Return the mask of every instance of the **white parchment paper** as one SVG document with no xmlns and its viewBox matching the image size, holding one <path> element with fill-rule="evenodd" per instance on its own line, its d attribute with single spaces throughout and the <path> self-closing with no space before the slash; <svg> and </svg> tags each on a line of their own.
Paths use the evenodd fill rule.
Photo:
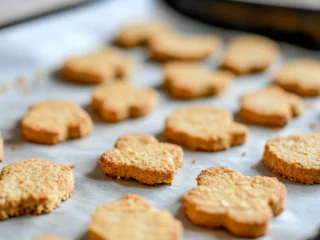
<svg viewBox="0 0 320 240">
<path fill-rule="evenodd" d="M 88 239 L 87 228 L 91 215 L 97 206 L 114 200 L 128 193 L 133 193 L 141 196 L 158 208 L 168 210 L 177 218 L 182 221 L 185 229 L 184 239 L 235 239 L 227 231 L 206 229 L 192 224 L 186 218 L 181 209 L 181 196 L 196 185 L 195 179 L 202 169 L 212 166 L 227 166 L 248 175 L 274 176 L 261 162 L 265 142 L 272 137 L 301 132 L 319 132 L 320 128 L 310 128 L 309 124 L 320 120 L 319 97 L 304 100 L 315 104 L 314 108 L 305 110 L 304 114 L 279 131 L 273 131 L 269 128 L 250 126 L 250 136 L 247 143 L 229 150 L 215 153 L 185 151 L 184 164 L 178 173 L 172 186 L 167 185 L 151 186 L 142 185 L 134 181 L 122 180 L 113 180 L 103 175 L 98 165 L 98 160 L 102 153 L 112 147 L 119 136 L 131 132 L 153 134 L 163 140 L 162 135 L 165 118 L 177 107 L 203 104 L 217 106 L 235 112 L 237 121 L 238 97 L 245 92 L 261 88 L 269 84 L 282 63 L 290 59 L 301 57 L 319 58 L 319 52 L 304 49 L 280 42 L 283 57 L 267 72 L 236 78 L 223 96 L 191 101 L 179 101 L 171 99 L 161 88 L 162 78 L 161 66 L 148 60 L 148 51 L 142 47 L 126 51 L 136 59 L 140 66 L 131 79 L 137 86 L 157 88 L 160 95 L 160 102 L 156 110 L 146 117 L 114 124 L 103 123 L 94 115 L 88 106 L 94 86 L 84 86 L 71 84 L 61 81 L 53 72 L 58 69 L 64 58 L 73 54 L 83 53 L 107 44 L 113 40 L 120 26 L 124 23 L 149 19 L 159 19 L 170 23 L 179 31 L 194 33 L 212 33 L 220 35 L 226 41 L 239 32 L 216 28 L 192 21 L 179 15 L 165 5 L 157 1 L 139 0 L 123 0 L 121 1 L 105 1 L 20 25 L 0 31 L 0 84 L 8 83 L 13 89 L 0 98 L 0 126 L 5 142 L 5 161 L 0 164 L 1 168 L 16 161 L 35 157 L 40 157 L 68 165 L 75 164 L 74 172 L 76 189 L 74 195 L 53 212 L 48 215 L 20 217 L 0 222 L 0 239 L 31 239 L 42 234 L 52 234 L 78 240 Z M 94 133 L 88 138 L 70 141 L 54 146 L 47 146 L 28 143 L 23 141 L 19 122 L 31 104 L 47 99 L 68 99 L 78 102 L 92 115 L 95 125 Z M 269 234 L 260 239 L 305 239 L 313 235 L 320 224 L 320 185 L 307 186 L 279 178 L 288 188 L 287 208 L 283 213 L 272 220 Z M 27 78 L 28 91 L 18 88 L 15 79 L 22 74 Z M 206 61 L 207 66 L 214 69 L 218 64 L 224 50 Z M 37 70 L 49 71 L 46 77 L 34 77 Z M 196 164 L 191 163 L 195 159 L 199 159 Z M 241 156 L 244 151 L 247 156 Z"/>
</svg>

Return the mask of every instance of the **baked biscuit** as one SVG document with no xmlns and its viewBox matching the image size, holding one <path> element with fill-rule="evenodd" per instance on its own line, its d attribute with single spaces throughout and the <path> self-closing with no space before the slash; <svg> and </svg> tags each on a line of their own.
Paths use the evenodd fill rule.
<svg viewBox="0 0 320 240">
<path fill-rule="evenodd" d="M 239 75 L 262 71 L 268 68 L 275 60 L 279 55 L 279 48 L 276 42 L 268 38 L 262 36 L 251 34 L 238 36 L 232 39 L 226 51 L 222 64 L 223 67 L 230 70 Z"/>
<path fill-rule="evenodd" d="M 2 136 L 0 131 L 0 162 L 4 161 L 3 160 L 3 149 L 4 151 L 3 147 L 4 149 L 3 145 L 3 141 Z"/>
<path fill-rule="evenodd" d="M 182 108 L 178 109 L 166 119 L 164 134 L 167 140 L 194 150 L 215 151 L 224 150 L 236 145 L 240 145 L 247 141 L 248 129 L 246 126 L 237 123 L 233 121 L 233 115 L 228 111 L 213 107 L 205 106 L 194 106 L 196 107 Z"/>
<path fill-rule="evenodd" d="M 151 39 L 149 46 L 151 53 L 153 59 L 160 61 L 174 60 L 187 61 L 198 61 L 206 58 L 220 47 L 221 43 L 220 37 L 212 36 L 199 36 L 193 35 L 171 34 L 167 34 L 163 36 L 159 36 Z"/>
<path fill-rule="evenodd" d="M 49 235 L 42 235 L 44 236 L 40 236 L 33 239 L 36 240 L 70 240 L 67 238 L 63 238 L 55 236 Z"/>
<path fill-rule="evenodd" d="M 51 212 L 56 208 L 60 206 L 61 202 L 69 198 L 72 194 L 74 190 L 74 181 L 72 171 L 68 166 L 38 158 L 31 158 L 33 159 L 19 161 L 3 168 L 0 177 L 0 190 L 1 194 L 0 199 L 0 219 L 3 220 L 12 217 L 24 215 L 35 214 L 37 215 Z"/>
<path fill-rule="evenodd" d="M 182 239 L 183 231 L 183 227 L 180 221 L 176 220 L 168 211 L 160 210 L 156 209 L 142 198 L 132 194 L 128 194 L 117 200 L 106 204 L 105 204 L 97 208 L 93 214 L 89 227 L 89 232 L 90 240 L 106 240 L 104 239 L 113 240 L 123 239 L 140 240 L 177 240 Z"/>
<path fill-rule="evenodd" d="M 294 94 L 288 93 L 276 86 L 269 86 L 269 87 L 253 92 L 244 94 L 241 99 L 241 105 L 240 114 L 243 119 L 249 122 L 256 124 L 278 126 L 283 126 L 287 124 L 291 119 L 293 117 L 300 115 L 302 112 L 302 99 Z"/>
<path fill-rule="evenodd" d="M 311 59 L 299 59 L 290 62 L 285 65 L 278 73 L 275 78 L 275 83 L 282 87 L 284 89 L 288 91 L 296 93 L 302 96 L 320 96 L 320 61 L 315 60 Z"/>
<path fill-rule="evenodd" d="M 181 99 L 190 99 L 219 94 L 225 90 L 234 76 L 230 73 L 226 71 L 221 70 L 215 71 L 211 71 L 207 70 L 199 64 L 191 63 L 172 62 L 166 64 L 164 69 L 165 77 L 165 85 L 171 95 L 176 98 Z"/>
<path fill-rule="evenodd" d="M 146 23 L 142 24 L 136 24 L 128 25 L 122 28 L 118 37 L 117 42 L 120 45 L 124 47 L 134 47 L 139 45 L 148 44 L 150 40 L 151 39 L 158 36 L 162 36 L 170 32 L 171 30 L 170 26 L 167 25 L 162 23 Z"/>
<path fill-rule="evenodd" d="M 242 237 L 259 237 L 265 235 L 268 231 L 268 225 L 273 216 L 280 214 L 285 209 L 286 187 L 275 178 L 256 176 L 252 177 L 244 176 L 240 173 L 234 170 L 224 167 L 215 168 L 211 167 L 201 172 L 197 178 L 198 186 L 185 194 L 183 197 L 183 206 L 184 212 L 190 220 L 195 224 L 211 228 L 219 228 L 223 227 L 235 235 Z"/>
<path fill-rule="evenodd" d="M 134 64 L 133 60 L 129 56 L 122 53 L 118 50 L 114 48 L 104 48 L 83 56 L 78 56 L 72 57 L 66 60 L 63 66 L 61 71 L 62 75 L 65 80 L 77 83 L 94 84 L 105 82 L 109 83 L 114 81 L 117 77 L 121 78 L 125 78 L 131 73 L 134 68 Z"/>
<path fill-rule="evenodd" d="M 110 85 L 106 84 L 101 85 L 94 91 L 91 104 L 92 108 L 97 112 L 104 121 L 113 122 L 120 121 L 129 118 L 135 118 L 145 116 L 153 110 L 157 104 L 158 100 L 158 96 L 155 90 L 147 89 L 136 89 L 131 83 L 126 81 L 117 82 Z"/>
<path fill-rule="evenodd" d="M 320 134 L 318 133 L 310 134 L 312 133 L 306 133 L 304 134 L 299 134 L 286 137 L 279 137 L 268 141 L 265 147 L 264 158 L 264 162 L 270 171 L 290 180 L 306 184 L 311 184 L 320 183 Z"/>
<path fill-rule="evenodd" d="M 72 138 L 79 138 L 87 136 L 91 134 L 93 127 L 92 121 L 88 113 L 81 109 L 79 105 L 70 101 L 56 100 L 58 101 L 47 101 L 36 104 L 31 107 L 29 111 L 22 120 L 22 129 L 25 140 L 32 142 L 44 144 L 57 144 Z"/>
<path fill-rule="evenodd" d="M 131 178 L 135 179 L 140 182 L 151 185 L 163 183 L 167 183 L 171 184 L 173 181 L 176 173 L 183 163 L 183 153 L 182 148 L 176 145 L 167 143 L 161 143 L 154 137 L 150 135 L 130 134 L 120 137 L 117 141 L 114 149 L 105 152 L 101 157 L 99 162 L 101 168 L 105 174 L 113 177 L 130 179 Z"/>
</svg>

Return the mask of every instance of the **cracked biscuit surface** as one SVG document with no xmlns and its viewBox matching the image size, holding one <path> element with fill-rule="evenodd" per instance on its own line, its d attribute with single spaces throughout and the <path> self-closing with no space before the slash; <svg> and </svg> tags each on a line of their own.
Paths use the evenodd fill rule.
<svg viewBox="0 0 320 240">
<path fill-rule="evenodd" d="M 134 63 L 130 56 L 124 54 L 119 50 L 115 48 L 105 48 L 86 55 L 72 57 L 66 60 L 61 70 L 62 76 L 65 80 L 70 81 L 75 83 L 94 84 L 105 82 L 105 83 L 109 83 L 114 81 L 116 77 L 125 78 L 130 74 L 134 68 Z"/>
<path fill-rule="evenodd" d="M 294 94 L 288 93 L 276 86 L 272 86 L 253 92 L 244 94 L 241 99 L 241 105 L 240 114 L 243 119 L 251 123 L 265 125 L 283 126 L 287 124 L 291 119 L 293 117 L 300 115 L 302 112 L 302 99 L 298 96 Z"/>
<path fill-rule="evenodd" d="M 47 101 L 36 104 L 32 106 L 22 120 L 22 129 L 25 140 L 32 142 L 43 144 L 57 144 L 72 138 L 81 138 L 91 134 L 93 127 L 92 121 L 88 113 L 83 110 L 79 105 L 70 101 L 58 100 L 56 101 Z"/>
<path fill-rule="evenodd" d="M 144 116 L 151 112 L 156 106 L 158 101 L 158 97 L 157 92 L 151 89 L 138 89 L 133 86 L 130 82 L 126 81 L 122 81 L 109 85 L 102 85 L 96 88 L 93 94 L 91 105 L 93 109 L 97 112 L 104 121 L 111 122 L 115 122 L 123 120 L 129 118 L 135 118 Z"/>
<path fill-rule="evenodd" d="M 183 231 L 183 227 L 180 221 L 176 220 L 168 211 L 160 210 L 156 209 L 142 198 L 132 194 L 127 194 L 121 198 L 109 203 L 103 205 L 97 208 L 93 214 L 89 227 L 89 232 L 90 240 L 117 240 L 121 239 L 142 240 L 177 240 L 182 239 Z"/>
<path fill-rule="evenodd" d="M 152 23 L 147 23 L 135 24 L 124 26 L 121 30 L 118 38 L 117 41 L 118 44 L 124 47 L 134 47 L 139 45 L 148 44 L 151 39 L 160 36 L 164 35 L 170 32 L 171 30 L 170 26 L 166 25 L 167 24 L 160 23 L 150 22 Z"/>
<path fill-rule="evenodd" d="M 218 94 L 222 92 L 228 87 L 230 82 L 234 77 L 231 73 L 222 70 L 212 71 L 207 70 L 199 64 L 191 63 L 172 62 L 166 64 L 164 68 L 165 80 L 165 85 L 171 95 L 176 98 L 181 99 L 190 99 L 213 95 Z"/>
<path fill-rule="evenodd" d="M 279 137 L 268 141 L 265 147 L 264 158 L 264 162 L 270 171 L 290 180 L 306 184 L 311 184 L 320 183 L 320 134 L 316 133 L 306 133 L 304 134 L 298 134 L 285 137 Z"/>
<path fill-rule="evenodd" d="M 232 114 L 225 110 L 213 107 L 205 106 L 195 106 L 187 108 L 180 108 L 173 112 L 166 120 L 164 134 L 166 139 L 173 143 L 195 150 L 214 151 L 224 150 L 234 146 L 243 144 L 247 140 L 248 130 L 246 126 L 234 122 Z"/>
<path fill-rule="evenodd" d="M 167 143 L 160 143 L 154 136 L 138 134 L 128 134 L 130 135 L 125 135 L 119 138 L 116 143 L 114 149 L 105 152 L 101 157 L 99 162 L 101 168 L 105 174 L 112 177 L 123 178 L 127 179 L 132 178 L 142 183 L 151 185 L 163 183 L 167 183 L 171 184 L 173 181 L 176 173 L 183 163 L 183 153 L 182 148 L 176 145 Z"/>
<path fill-rule="evenodd" d="M 268 38 L 259 35 L 249 34 L 247 35 L 243 35 L 233 38 L 227 48 L 222 64 L 223 67 L 230 70 L 239 75 L 246 74 L 253 72 L 263 71 L 269 67 L 275 60 L 279 55 L 279 48 L 276 42 Z"/>
<path fill-rule="evenodd" d="M 51 212 L 56 208 L 60 206 L 61 202 L 69 198 L 72 194 L 74 190 L 74 181 L 72 171 L 68 166 L 38 158 L 31 158 L 33 159 L 19 161 L 3 168 L 0 177 L 0 219 L 3 220 L 11 217 L 34 214 L 37 215 Z"/>
<path fill-rule="evenodd" d="M 320 96 L 320 61 L 315 60 L 311 59 L 300 59 L 289 62 L 285 65 L 283 67 L 275 77 L 275 83 L 282 87 L 284 89 L 288 91 L 296 93 L 302 96 Z"/>
<path fill-rule="evenodd" d="M 220 167 L 216 168 L 212 167 L 202 171 L 197 178 L 198 186 L 186 193 L 183 197 L 183 206 L 184 212 L 190 220 L 195 224 L 211 228 L 219 228 L 223 227 L 235 235 L 242 237 L 259 237 L 265 235 L 268 231 L 268 226 L 273 216 L 280 214 L 285 209 L 286 187 L 275 178 L 256 176 L 252 177 L 244 176 L 240 173 L 226 167 Z"/>
<path fill-rule="evenodd" d="M 152 56 L 155 60 L 164 61 L 170 60 L 191 61 L 197 61 L 202 60 L 206 58 L 220 47 L 221 43 L 220 37 L 212 36 L 183 35 L 181 34 L 169 34 L 162 36 L 157 36 L 157 38 L 153 38 L 150 42 L 149 46 Z"/>
</svg>

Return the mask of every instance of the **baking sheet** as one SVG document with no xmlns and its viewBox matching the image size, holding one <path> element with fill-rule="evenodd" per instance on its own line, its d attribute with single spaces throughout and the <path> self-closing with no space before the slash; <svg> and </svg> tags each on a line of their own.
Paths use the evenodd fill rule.
<svg viewBox="0 0 320 240">
<path fill-rule="evenodd" d="M 161 19 L 170 23 L 179 31 L 194 33 L 214 33 L 220 35 L 225 41 L 240 33 L 216 28 L 194 22 L 175 13 L 158 1 L 138 0 L 122 0 L 101 2 L 73 11 L 49 17 L 0 31 L 0 83 L 13 88 L 0 97 L 0 126 L 5 142 L 5 161 L 0 164 L 1 168 L 16 161 L 33 157 L 39 157 L 65 164 L 75 164 L 74 174 L 76 189 L 74 195 L 53 212 L 47 215 L 13 218 L 0 223 L 0 239 L 31 239 L 42 234 L 52 234 L 78 240 L 88 239 L 87 228 L 92 213 L 97 206 L 114 200 L 128 193 L 133 193 L 141 196 L 158 208 L 168 210 L 182 222 L 185 230 L 183 239 L 235 239 L 227 231 L 206 229 L 192 224 L 186 218 L 181 209 L 181 195 L 196 186 L 195 179 L 202 169 L 212 166 L 227 166 L 248 175 L 256 175 L 273 176 L 261 162 L 264 145 L 269 138 L 301 132 L 319 132 L 320 128 L 310 128 L 310 124 L 320 120 L 320 107 L 319 98 L 305 99 L 309 107 L 314 102 L 313 108 L 307 108 L 302 116 L 293 120 L 290 124 L 279 131 L 275 131 L 269 128 L 250 126 L 249 142 L 241 146 L 217 153 L 197 152 L 185 150 L 184 165 L 179 171 L 172 186 L 166 185 L 150 186 L 142 185 L 134 181 L 124 180 L 113 180 L 103 175 L 98 165 L 98 160 L 102 153 L 112 147 L 119 136 L 132 132 L 153 134 L 163 140 L 162 134 L 165 118 L 177 107 L 202 104 L 215 106 L 227 109 L 236 113 L 238 109 L 238 98 L 242 93 L 263 87 L 271 82 L 272 77 L 284 61 L 299 57 L 310 57 L 319 58 L 319 52 L 307 50 L 286 44 L 280 44 L 283 56 L 267 72 L 236 78 L 223 96 L 190 101 L 177 101 L 170 98 L 161 88 L 162 76 L 161 66 L 148 60 L 148 54 L 144 47 L 126 51 L 136 59 L 140 66 L 131 79 L 137 86 L 157 88 L 160 95 L 160 101 L 156 110 L 148 116 L 115 124 L 107 124 L 100 121 L 88 107 L 94 87 L 69 84 L 60 80 L 54 73 L 66 56 L 89 51 L 112 41 L 120 25 L 135 20 Z M 93 116 L 95 127 L 93 134 L 87 138 L 69 141 L 55 146 L 38 145 L 24 142 L 21 133 L 20 120 L 31 104 L 47 99 L 69 99 L 80 103 Z M 320 225 L 320 185 L 307 186 L 279 178 L 286 186 L 288 191 L 287 208 L 282 214 L 271 221 L 269 234 L 260 239 L 305 239 L 313 235 Z M 207 67 L 216 68 L 223 53 L 223 50 L 206 61 Z M 196 164 L 191 163 L 195 159 L 199 159 Z M 241 156 L 244 151 L 247 156 Z"/>
</svg>

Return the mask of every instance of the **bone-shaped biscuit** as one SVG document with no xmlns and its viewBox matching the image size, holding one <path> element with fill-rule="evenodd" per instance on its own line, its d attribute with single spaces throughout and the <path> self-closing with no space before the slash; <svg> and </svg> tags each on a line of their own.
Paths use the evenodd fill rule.
<svg viewBox="0 0 320 240">
<path fill-rule="evenodd" d="M 245 176 L 238 172 L 225 167 L 216 168 L 212 167 L 202 171 L 197 178 L 198 186 L 187 193 L 183 196 L 184 212 L 193 223 L 211 228 L 219 228 L 224 227 L 232 233 L 241 237 L 257 237 L 265 235 L 268 231 L 268 225 L 273 216 L 281 213 L 285 209 L 286 187 L 275 178 L 257 176 L 253 177 Z"/>
<path fill-rule="evenodd" d="M 19 161 L 3 168 L 0 177 L 0 219 L 3 220 L 11 217 L 23 215 L 48 213 L 60 206 L 61 202 L 69 198 L 72 194 L 74 190 L 74 181 L 72 171 L 68 166 L 38 158 L 34 158 L 32 159 Z"/>
<path fill-rule="evenodd" d="M 141 117 L 146 115 L 152 111 L 155 107 L 158 101 L 158 97 L 156 91 L 149 89 L 136 89 L 130 82 L 126 81 L 121 81 L 110 85 L 106 84 L 100 86 L 95 90 L 93 94 L 91 106 L 100 116 L 104 120 L 110 122 L 114 122 L 123 120 L 128 118 L 132 118 Z"/>
<path fill-rule="evenodd" d="M 80 138 L 91 134 L 93 127 L 92 121 L 89 115 L 76 103 L 69 101 L 56 100 L 58 101 L 47 101 L 36 104 L 31 107 L 29 111 L 24 117 L 22 121 L 22 128 L 25 140 L 43 144 L 57 144 L 71 138 Z"/>
<path fill-rule="evenodd" d="M 178 240 L 182 238 L 183 232 L 183 228 L 181 222 L 177 220 L 167 211 L 156 209 L 142 198 L 132 194 L 127 194 L 121 198 L 109 203 L 103 205 L 97 208 L 93 214 L 89 227 L 89 235 L 91 240 L 117 240 L 121 239 L 142 240 Z"/>
<path fill-rule="evenodd" d="M 194 35 L 172 34 L 167 34 L 163 36 L 157 36 L 156 38 L 152 38 L 149 45 L 152 57 L 156 60 L 161 61 L 173 60 L 190 61 L 198 61 L 203 59 L 207 57 L 218 49 L 220 48 L 221 42 L 220 38 L 213 36 L 200 36 Z"/>
<path fill-rule="evenodd" d="M 71 81 L 77 83 L 95 84 L 104 82 L 109 83 L 113 81 L 116 77 L 125 78 L 131 73 L 134 68 L 134 63 L 132 59 L 128 56 L 122 53 L 118 50 L 114 48 L 105 48 L 86 55 L 72 57 L 66 60 L 61 70 L 63 78 L 68 81 Z"/>
<path fill-rule="evenodd" d="M 118 44 L 124 47 L 133 47 L 144 44 L 148 44 L 151 39 L 157 37 L 157 36 L 161 36 L 170 32 L 171 30 L 170 26 L 167 25 L 162 23 L 156 23 L 152 22 L 150 23 L 134 24 L 125 26 L 122 28 L 119 34 L 117 41 Z"/>
<path fill-rule="evenodd" d="M 237 74 L 246 74 L 248 73 L 262 71 L 268 68 L 275 60 L 279 55 L 279 48 L 276 42 L 266 37 L 258 35 L 250 34 L 238 36 L 231 40 L 224 57 L 222 65 L 223 67 L 232 71 Z"/>
<path fill-rule="evenodd" d="M 171 141 L 173 143 L 181 145 L 194 150 L 217 151 L 227 149 L 233 146 L 242 144 L 246 141 L 248 133 L 248 129 L 246 126 L 237 123 L 233 121 L 233 115 L 229 112 L 225 110 L 213 107 L 205 106 L 195 106 L 187 108 L 181 108 L 176 110 L 167 118 L 165 126 L 164 134 L 167 140 Z"/>
<path fill-rule="evenodd" d="M 288 91 L 296 93 L 302 96 L 320 96 L 320 61 L 312 59 L 299 59 L 287 63 L 278 73 L 275 78 L 275 83 L 282 87 L 284 89 Z"/>
<path fill-rule="evenodd" d="M 112 177 L 122 178 L 122 177 L 127 179 L 132 178 L 142 183 L 151 185 L 163 183 L 167 183 L 171 184 L 173 181 L 176 173 L 183 163 L 183 152 L 181 147 L 173 144 L 161 143 L 154 137 L 150 135 L 129 134 L 120 137 L 117 141 L 114 149 L 105 152 L 100 159 L 100 166 L 104 173 Z"/>
<path fill-rule="evenodd" d="M 276 86 L 269 86 L 269 87 L 253 92 L 244 94 L 241 99 L 241 107 L 240 114 L 242 118 L 249 122 L 256 124 L 267 125 L 271 125 L 282 126 L 287 124 L 292 118 L 301 114 L 303 108 L 302 103 L 302 99 L 294 94 L 288 93 Z"/>
<path fill-rule="evenodd" d="M 190 99 L 219 94 L 225 90 L 228 86 L 231 80 L 234 76 L 230 72 L 221 70 L 215 71 L 211 71 L 207 70 L 199 64 L 191 63 L 171 62 L 166 64 L 164 69 L 165 79 L 165 85 L 171 95 L 176 98 L 181 99 Z"/>
</svg>

